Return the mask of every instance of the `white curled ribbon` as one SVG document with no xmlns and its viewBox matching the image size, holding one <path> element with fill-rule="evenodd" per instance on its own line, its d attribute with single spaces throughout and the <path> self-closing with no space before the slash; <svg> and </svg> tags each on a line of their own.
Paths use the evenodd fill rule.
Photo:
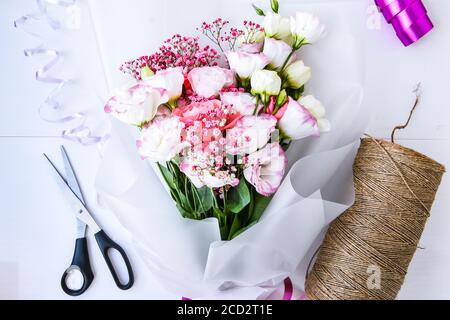
<svg viewBox="0 0 450 320">
<path fill-rule="evenodd" d="M 78 142 L 83 145 L 90 145 L 105 142 L 109 137 L 109 133 L 98 135 L 94 134 L 91 129 L 86 123 L 88 116 L 86 112 L 74 112 L 68 115 L 60 116 L 65 106 L 55 98 L 66 86 L 74 83 L 73 79 L 65 79 L 48 75 L 49 71 L 63 59 L 62 54 L 58 50 L 52 49 L 45 49 L 43 43 L 37 47 L 24 50 L 24 56 L 31 57 L 38 55 L 44 55 L 53 58 L 35 72 L 35 78 L 38 82 L 56 85 L 54 89 L 49 93 L 39 108 L 39 115 L 42 120 L 53 123 L 63 123 L 72 122 L 78 120 L 79 124 L 72 128 L 63 130 L 60 135 L 66 139 Z M 21 28 L 29 34 L 41 40 L 41 36 L 39 33 L 25 29 L 24 26 L 31 20 L 42 21 L 48 24 L 53 30 L 57 31 L 62 28 L 61 23 L 58 19 L 51 16 L 48 12 L 49 5 L 64 7 L 74 6 L 78 0 L 36 0 L 38 12 L 27 14 L 14 21 L 15 28 Z M 51 117 L 43 115 L 43 109 L 50 110 L 54 116 Z"/>
</svg>

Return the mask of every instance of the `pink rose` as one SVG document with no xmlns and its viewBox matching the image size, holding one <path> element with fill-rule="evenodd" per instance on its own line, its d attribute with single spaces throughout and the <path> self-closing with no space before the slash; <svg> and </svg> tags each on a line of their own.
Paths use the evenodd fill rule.
<svg viewBox="0 0 450 320">
<path fill-rule="evenodd" d="M 195 68 L 190 71 L 188 75 L 188 79 L 192 87 L 192 90 L 198 95 L 205 98 L 216 97 L 220 92 L 223 88 L 228 87 L 234 84 L 235 80 L 234 72 L 230 70 L 222 68 L 215 66 L 217 67 L 205 67 Z"/>
<path fill-rule="evenodd" d="M 284 151 L 278 143 L 270 143 L 272 144 L 267 144 L 265 148 L 254 153 L 248 157 L 248 166 L 244 171 L 244 176 L 247 181 L 255 187 L 258 193 L 264 196 L 269 196 L 275 193 L 278 189 L 284 176 L 288 161 L 287 157 Z"/>
</svg>

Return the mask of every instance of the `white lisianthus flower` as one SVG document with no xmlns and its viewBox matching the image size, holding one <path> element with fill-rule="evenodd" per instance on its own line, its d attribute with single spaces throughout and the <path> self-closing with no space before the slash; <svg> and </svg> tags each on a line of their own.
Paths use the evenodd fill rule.
<svg viewBox="0 0 450 320">
<path fill-rule="evenodd" d="M 283 179 L 288 162 L 287 156 L 281 146 L 277 143 L 270 143 L 265 146 L 265 148 L 251 154 L 248 158 L 248 165 L 244 171 L 244 176 L 247 181 L 254 186 L 258 193 L 264 196 L 269 196 L 275 193 L 278 189 Z"/>
<path fill-rule="evenodd" d="M 278 122 L 278 127 L 280 130 L 282 135 L 292 140 L 297 140 L 305 138 L 311 136 L 317 136 L 321 133 L 316 118 L 312 115 L 310 111 L 300 104 L 300 103 L 289 97 L 289 101 L 279 110 L 278 114 L 282 114 Z"/>
<path fill-rule="evenodd" d="M 326 112 L 325 108 L 322 103 L 313 96 L 309 95 L 307 96 L 303 96 L 297 101 L 308 110 L 315 118 L 317 122 L 320 132 L 329 132 L 331 129 L 331 125 L 328 119 L 325 118 Z"/>
<path fill-rule="evenodd" d="M 159 71 L 153 76 L 146 77 L 144 81 L 154 88 L 162 88 L 166 90 L 170 102 L 175 102 L 181 96 L 183 88 L 184 78 L 183 71 L 181 67 L 171 68 Z"/>
<path fill-rule="evenodd" d="M 170 161 L 176 156 L 185 148 L 189 146 L 189 143 L 181 141 L 181 135 L 184 125 L 175 117 L 166 117 L 164 118 L 155 118 L 153 122 L 147 127 L 143 128 L 140 139 L 136 143 L 140 156 L 145 159 L 147 158 L 153 161 L 158 162 Z"/>
<path fill-rule="evenodd" d="M 297 12 L 295 16 L 290 18 L 290 27 L 291 33 L 294 39 L 294 46 L 299 46 L 301 43 L 306 44 L 310 44 L 314 43 L 320 39 L 325 31 L 325 27 L 320 22 L 319 18 L 311 13 L 301 12 Z"/>
<path fill-rule="evenodd" d="M 251 78 L 251 90 L 252 94 L 272 95 L 275 96 L 279 94 L 281 87 L 281 79 L 275 71 L 265 70 L 259 70 L 254 72 Z"/>
<path fill-rule="evenodd" d="M 270 62 L 269 67 L 276 69 L 280 69 L 288 58 L 292 51 L 292 47 L 282 40 L 278 40 L 270 38 L 266 38 L 264 44 L 263 54 L 269 58 Z M 292 56 L 287 63 L 290 63 L 296 59 L 295 55 Z"/>
<path fill-rule="evenodd" d="M 311 78 L 311 68 L 305 66 L 303 61 L 299 60 L 289 65 L 284 71 L 283 74 L 286 79 L 288 87 L 295 89 L 298 89 L 307 83 Z"/>
<path fill-rule="evenodd" d="M 252 153 L 265 146 L 270 139 L 271 135 L 275 130 L 277 120 L 274 116 L 267 114 L 262 114 L 257 116 L 245 116 L 237 122 L 236 126 L 231 129 L 227 130 L 227 134 L 226 136 L 227 142 L 226 149 L 227 153 L 234 155 L 243 155 Z"/>
<path fill-rule="evenodd" d="M 152 87 L 144 82 L 130 84 L 117 90 L 115 94 L 106 104 L 104 108 L 105 112 L 109 113 L 118 119 L 128 124 L 139 126 L 153 119 L 158 111 L 158 107 L 163 104 L 168 102 L 169 98 L 167 94 L 166 90 Z"/>
<path fill-rule="evenodd" d="M 202 97 L 208 98 L 217 96 L 223 88 L 229 87 L 234 83 L 235 79 L 233 71 L 215 66 L 216 67 L 203 67 L 195 68 L 190 71 L 188 75 L 188 79 L 192 86 L 193 91 Z"/>
<path fill-rule="evenodd" d="M 222 103 L 228 105 L 232 105 L 234 110 L 238 112 L 244 116 L 249 115 L 253 115 L 256 105 L 256 98 L 249 93 L 241 92 L 225 92 L 221 94 L 221 99 Z"/>
<path fill-rule="evenodd" d="M 276 13 L 268 12 L 265 17 L 263 23 L 262 23 L 267 37 L 271 38 L 280 39 L 278 40 L 286 39 L 290 37 L 290 23 L 289 18 L 282 16 Z"/>
<path fill-rule="evenodd" d="M 225 53 L 231 69 L 242 79 L 246 79 L 250 78 L 253 73 L 258 70 L 262 70 L 270 61 L 264 54 L 260 53 L 250 53 L 242 51 L 229 51 Z"/>
</svg>

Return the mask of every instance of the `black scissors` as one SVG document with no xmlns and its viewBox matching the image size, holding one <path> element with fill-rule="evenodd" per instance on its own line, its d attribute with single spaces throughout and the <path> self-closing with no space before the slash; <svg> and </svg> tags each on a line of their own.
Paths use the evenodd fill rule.
<svg viewBox="0 0 450 320">
<path fill-rule="evenodd" d="M 49 158 L 44 153 L 44 155 L 58 174 L 61 189 L 66 196 L 74 211 L 77 223 L 77 237 L 75 245 L 75 250 L 72 262 L 70 266 L 64 273 L 61 280 L 61 286 L 65 293 L 72 296 L 77 296 L 82 294 L 88 289 L 94 278 L 94 275 L 91 268 L 87 244 L 86 233 L 87 225 L 93 231 L 98 245 L 116 284 L 120 289 L 125 290 L 131 288 L 134 282 L 133 272 L 128 258 L 124 250 L 119 245 L 109 238 L 107 234 L 100 228 L 87 208 L 86 208 L 82 193 L 65 148 L 61 146 L 62 157 L 64 162 L 65 176 L 61 173 Z M 118 250 L 126 266 L 128 273 L 128 283 L 122 283 L 109 256 L 110 249 Z"/>
</svg>

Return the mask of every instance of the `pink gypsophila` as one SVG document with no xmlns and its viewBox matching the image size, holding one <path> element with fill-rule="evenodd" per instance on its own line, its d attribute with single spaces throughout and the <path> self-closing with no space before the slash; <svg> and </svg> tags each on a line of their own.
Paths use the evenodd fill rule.
<svg viewBox="0 0 450 320">
<path fill-rule="evenodd" d="M 140 70 L 147 65 L 153 72 L 155 72 L 169 68 L 182 67 L 186 73 L 194 68 L 208 66 L 217 66 L 218 64 L 219 55 L 217 51 L 209 46 L 202 47 L 200 46 L 198 37 L 188 37 L 177 34 L 172 37 L 172 38 L 165 40 L 163 45 L 159 49 L 158 51 L 148 56 L 144 56 L 134 60 L 126 62 L 120 67 L 121 71 L 132 76 L 133 77 L 138 80 L 142 80 L 141 77 Z"/>
</svg>

